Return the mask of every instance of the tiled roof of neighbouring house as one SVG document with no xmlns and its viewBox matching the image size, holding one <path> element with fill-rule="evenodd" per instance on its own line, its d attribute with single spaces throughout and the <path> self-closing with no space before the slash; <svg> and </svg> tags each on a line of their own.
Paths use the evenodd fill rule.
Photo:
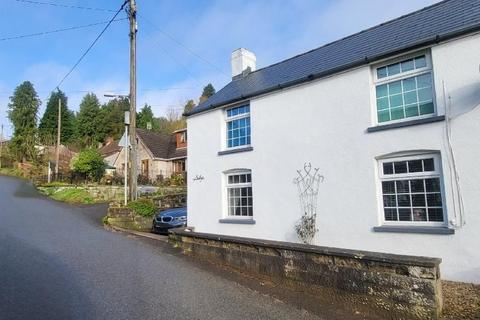
<svg viewBox="0 0 480 320">
<path fill-rule="evenodd" d="M 104 157 L 107 157 L 117 152 L 120 152 L 122 148 L 118 145 L 119 141 L 118 140 L 116 141 L 112 141 L 103 146 L 99 149 L 100 154 Z"/>
<path fill-rule="evenodd" d="M 480 0 L 447 0 L 352 35 L 283 61 L 258 70 L 238 79 L 232 81 L 214 95 L 185 115 L 191 115 L 263 94 L 319 78 L 381 59 L 393 54 L 403 52 L 442 41 L 468 33 L 480 30 Z"/>
<path fill-rule="evenodd" d="M 162 133 L 147 131 L 148 130 L 137 129 L 137 134 L 139 137 L 155 158 L 166 159 L 183 158 L 187 156 L 186 148 L 178 149 L 176 147 L 176 140 L 174 135 L 170 135 Z"/>
</svg>

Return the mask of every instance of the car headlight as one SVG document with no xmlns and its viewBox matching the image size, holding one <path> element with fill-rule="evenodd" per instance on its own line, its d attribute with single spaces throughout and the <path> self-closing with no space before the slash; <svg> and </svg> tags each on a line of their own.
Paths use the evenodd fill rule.
<svg viewBox="0 0 480 320">
<path fill-rule="evenodd" d="M 175 217 L 174 220 L 177 221 L 183 222 L 187 220 L 187 217 L 185 216 L 181 216 L 179 217 Z"/>
</svg>

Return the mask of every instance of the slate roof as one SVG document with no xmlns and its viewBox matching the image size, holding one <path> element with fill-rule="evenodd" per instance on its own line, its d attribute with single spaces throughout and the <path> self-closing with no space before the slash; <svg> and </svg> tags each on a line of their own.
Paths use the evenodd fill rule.
<svg viewBox="0 0 480 320">
<path fill-rule="evenodd" d="M 187 157 L 187 149 L 185 148 L 177 149 L 175 135 L 171 135 L 167 134 L 148 131 L 147 130 L 137 129 L 137 134 L 138 136 L 149 150 L 155 158 L 165 159 L 182 158 Z"/>
<path fill-rule="evenodd" d="M 122 148 L 118 145 L 119 141 L 117 140 L 118 141 L 113 141 L 108 144 L 105 145 L 100 148 L 99 151 L 102 156 L 105 157 L 109 156 L 117 152 L 120 152 Z"/>
<path fill-rule="evenodd" d="M 232 81 L 214 95 L 186 114 L 188 116 L 228 104 L 251 98 L 255 96 L 319 78 L 355 67 L 367 64 L 394 54 L 404 52 L 480 30 L 480 0 L 446 0 L 368 29 L 283 61 L 255 71 L 241 78 Z"/>
</svg>

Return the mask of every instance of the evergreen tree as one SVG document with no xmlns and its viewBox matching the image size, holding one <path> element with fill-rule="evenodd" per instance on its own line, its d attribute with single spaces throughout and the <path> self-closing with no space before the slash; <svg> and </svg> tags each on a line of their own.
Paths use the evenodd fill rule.
<svg viewBox="0 0 480 320">
<path fill-rule="evenodd" d="M 76 121 L 76 134 L 79 139 L 86 145 L 92 145 L 99 141 L 100 133 L 102 129 L 102 118 L 99 100 L 94 93 L 89 93 L 82 99 Z"/>
<path fill-rule="evenodd" d="M 155 120 L 154 122 L 154 116 L 153 112 L 151 108 L 152 107 L 147 104 L 145 104 L 142 108 L 137 114 L 136 123 L 138 128 L 144 129 L 148 129 L 148 123 L 150 123 L 152 131 L 158 131 L 158 124 Z"/>
<path fill-rule="evenodd" d="M 17 160 L 21 160 L 23 162 L 27 160 L 36 160 L 36 154 L 35 147 L 37 128 L 37 114 L 41 102 L 33 86 L 33 84 L 28 81 L 26 81 L 16 87 L 8 105 L 8 116 L 13 126 L 13 135 L 11 140 L 9 143 L 9 148 Z"/>
<path fill-rule="evenodd" d="M 194 100 L 191 99 L 187 101 L 184 107 L 184 113 L 188 113 L 189 112 L 195 107 L 195 103 Z"/>
<path fill-rule="evenodd" d="M 203 89 L 202 96 L 208 98 L 216 93 L 216 91 L 212 84 L 210 83 L 208 84 Z"/>
<path fill-rule="evenodd" d="M 201 103 L 205 101 L 210 97 L 216 93 L 216 91 L 212 84 L 210 83 L 203 88 L 203 90 L 202 94 L 199 100 L 200 102 Z"/>
<path fill-rule="evenodd" d="M 130 106 L 129 99 L 127 98 L 120 98 L 111 100 L 106 104 L 102 106 L 100 114 L 100 125 L 98 129 L 97 140 L 99 142 L 103 142 L 108 137 L 112 137 L 115 139 L 119 139 L 123 135 L 124 131 L 124 117 L 125 111 L 128 111 Z"/>
<path fill-rule="evenodd" d="M 72 140 L 74 132 L 74 113 L 68 109 L 68 99 L 62 91 L 55 91 L 51 93 L 43 116 L 38 127 L 39 135 L 42 143 L 48 145 L 53 145 L 56 143 L 58 120 L 58 101 L 61 100 L 62 107 L 61 112 L 61 143 L 65 144 L 70 142 Z"/>
</svg>

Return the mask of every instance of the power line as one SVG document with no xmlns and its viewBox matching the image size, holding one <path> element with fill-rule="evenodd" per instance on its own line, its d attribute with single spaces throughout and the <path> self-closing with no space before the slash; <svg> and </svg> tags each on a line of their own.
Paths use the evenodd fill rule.
<svg viewBox="0 0 480 320">
<path fill-rule="evenodd" d="M 157 30 L 172 41 L 176 43 L 176 44 L 184 49 L 188 52 L 195 57 L 211 66 L 211 67 L 215 69 L 225 76 L 229 78 L 231 77 L 226 73 L 219 67 L 203 57 L 185 45 L 170 34 L 165 31 L 161 29 L 148 19 L 144 16 L 137 13 L 138 17 L 139 16 L 145 21 L 150 24 L 153 28 Z"/>
<path fill-rule="evenodd" d="M 202 85 L 197 79 L 184 64 L 183 64 L 175 57 L 166 50 L 154 39 L 153 38 L 153 43 L 166 55 L 172 60 L 180 66 L 186 72 L 189 77 L 193 79 L 200 88 Z"/>
<path fill-rule="evenodd" d="M 115 19 L 116 19 L 117 15 L 123 10 L 128 1 L 129 0 L 125 0 L 121 7 L 118 9 L 114 15 L 103 29 L 88 48 L 87 49 L 80 57 L 70 70 L 67 73 L 58 84 L 56 87 L 58 89 L 65 80 L 74 70 L 93 47 Z"/>
<path fill-rule="evenodd" d="M 51 6 L 67 8 L 76 9 L 87 10 L 96 11 L 111 12 L 115 12 L 115 10 L 114 10 L 103 8 L 86 7 L 80 6 L 69 5 L 57 3 L 47 2 L 28 0 L 13 0 L 15 1 L 23 3 L 33 4 L 38 5 L 47 5 Z"/>
<path fill-rule="evenodd" d="M 40 32 L 34 33 L 15 36 L 0 38 L 0 41 L 5 41 L 19 39 L 46 35 L 56 33 L 67 31 L 82 29 L 104 24 L 106 24 L 110 21 L 104 21 L 90 24 L 71 27 L 61 29 L 57 29 L 49 31 Z M 122 18 L 120 19 L 116 19 L 112 22 L 114 22 L 126 20 L 129 18 Z"/>
</svg>

